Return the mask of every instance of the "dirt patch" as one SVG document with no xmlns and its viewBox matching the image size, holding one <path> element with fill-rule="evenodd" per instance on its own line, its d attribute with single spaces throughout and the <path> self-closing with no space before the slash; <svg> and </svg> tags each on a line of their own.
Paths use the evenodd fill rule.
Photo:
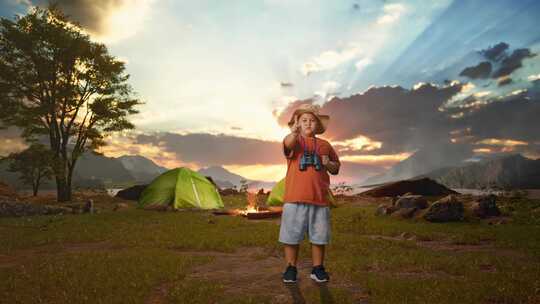
<svg viewBox="0 0 540 304">
<path fill-rule="evenodd" d="M 495 247 L 492 240 L 482 240 L 474 244 L 460 243 L 444 240 L 430 240 L 422 239 L 412 234 L 404 233 L 399 236 L 371 235 L 362 235 L 365 237 L 372 239 L 381 239 L 395 241 L 413 241 L 418 246 L 433 250 L 463 252 L 488 252 L 499 255 L 520 258 L 526 258 L 525 254 L 516 250 L 504 248 Z"/>
<path fill-rule="evenodd" d="M 174 250 L 182 254 L 212 257 L 216 258 L 211 262 L 197 267 L 184 279 L 189 280 L 194 279 L 220 283 L 224 288 L 227 294 L 236 295 L 240 294 L 269 296 L 273 299 L 272 303 L 305 303 L 304 295 L 313 293 L 320 294 L 321 300 L 332 304 L 331 288 L 344 289 L 350 293 L 354 303 L 368 303 L 368 296 L 360 287 L 337 276 L 330 272 L 331 278 L 330 282 L 323 284 L 317 284 L 308 277 L 311 271 L 311 262 L 309 258 L 299 259 L 298 268 L 298 284 L 284 284 L 281 280 L 281 275 L 285 267 L 283 258 L 277 250 L 250 247 L 239 249 L 232 253 L 228 253 L 208 251 L 194 251 Z M 167 292 L 162 289 L 168 285 L 162 284 L 156 288 L 145 303 L 165 303 L 165 297 Z"/>
</svg>

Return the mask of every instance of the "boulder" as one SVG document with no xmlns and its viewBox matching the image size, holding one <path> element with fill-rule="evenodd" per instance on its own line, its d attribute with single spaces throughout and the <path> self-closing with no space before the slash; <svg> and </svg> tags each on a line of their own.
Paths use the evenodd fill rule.
<svg viewBox="0 0 540 304">
<path fill-rule="evenodd" d="M 455 195 L 449 195 L 435 202 L 429 207 L 427 211 L 423 216 L 424 219 L 431 222 L 440 222 L 459 221 L 463 220 L 464 216 L 464 208 L 462 202 L 458 201 Z"/>
<path fill-rule="evenodd" d="M 375 213 L 376 216 L 392 214 L 397 209 L 395 206 L 391 206 L 384 204 L 380 204 L 376 210 Z"/>
<path fill-rule="evenodd" d="M 72 211 L 69 213 L 77 214 L 90 213 L 94 213 L 95 211 L 93 200 L 92 201 L 91 199 L 86 202 L 66 203 L 62 204 L 62 207 L 67 208 L 68 208 Z"/>
<path fill-rule="evenodd" d="M 144 184 L 145 185 L 136 185 L 122 190 L 118 192 L 115 196 L 126 200 L 131 200 L 138 201 L 138 200 L 140 196 L 143 191 L 148 185 Z"/>
<path fill-rule="evenodd" d="M 401 208 L 397 210 L 391 214 L 392 217 L 403 218 L 409 218 L 413 217 L 414 213 L 420 209 L 413 207 L 404 207 L 406 208 Z"/>
<path fill-rule="evenodd" d="M 400 197 L 395 203 L 396 208 L 411 208 L 424 209 L 428 207 L 429 205 L 427 199 L 420 195 L 408 195 Z"/>
<path fill-rule="evenodd" d="M 485 218 L 493 216 L 497 216 L 502 215 L 496 203 L 496 195 L 488 195 L 478 198 L 476 201 L 472 202 L 471 209 L 474 215 L 481 218 Z"/>
</svg>

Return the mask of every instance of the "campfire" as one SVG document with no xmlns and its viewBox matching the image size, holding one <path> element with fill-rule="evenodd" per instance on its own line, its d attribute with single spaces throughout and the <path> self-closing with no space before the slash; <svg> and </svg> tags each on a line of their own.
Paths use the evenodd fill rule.
<svg viewBox="0 0 540 304">
<path fill-rule="evenodd" d="M 213 214 L 220 215 L 237 215 L 247 217 L 247 219 L 257 219 L 272 218 L 279 217 L 282 212 L 282 207 L 267 207 L 264 201 L 264 195 L 260 195 L 256 193 L 249 192 L 246 192 L 246 196 L 248 203 L 247 207 L 244 209 L 231 209 L 223 211 L 217 211 Z"/>
</svg>

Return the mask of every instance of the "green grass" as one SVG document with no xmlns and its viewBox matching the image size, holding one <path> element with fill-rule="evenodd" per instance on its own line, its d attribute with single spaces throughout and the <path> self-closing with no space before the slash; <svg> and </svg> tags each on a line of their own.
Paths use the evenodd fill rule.
<svg viewBox="0 0 540 304">
<path fill-rule="evenodd" d="M 102 251 L 98 251 L 47 255 L 32 258 L 15 267 L 4 269 L 0 273 L 0 293 L 2 300 L 6 303 L 142 303 L 155 287 L 162 282 L 182 279 L 192 266 L 208 261 L 205 257 L 187 257 L 163 250 L 149 249 Z"/>
<path fill-rule="evenodd" d="M 170 303 L 268 303 L 272 300 L 264 295 L 243 294 L 224 297 L 224 287 L 214 282 L 182 280 L 196 266 L 211 261 L 207 258 L 182 254 L 182 250 L 206 250 L 231 252 L 241 247 L 254 246 L 280 250 L 277 240 L 279 226 L 270 221 L 248 221 L 244 218 L 227 216 L 217 217 L 203 211 L 162 212 L 133 209 L 119 212 L 108 211 L 106 207 L 102 213 L 92 214 L 0 219 L 0 254 L 17 259 L 16 265 L 0 268 L 0 297 L 7 303 L 143 303 L 155 288 L 164 282 L 175 282 L 166 294 Z M 375 205 L 350 206 L 344 205 L 332 209 L 332 239 L 327 254 L 326 264 L 332 275 L 348 280 L 370 294 L 370 303 L 534 303 L 540 300 L 540 225 L 537 212 L 540 200 L 506 199 L 499 202 L 503 212 L 513 218 L 511 224 L 489 225 L 482 221 L 441 224 L 374 216 Z M 372 239 L 370 235 L 397 236 L 404 232 L 412 233 L 422 240 L 442 240 L 457 244 L 476 244 L 489 240 L 493 242 L 494 251 L 480 251 L 476 252 L 437 250 L 422 247 L 410 240 Z M 314 290 L 303 295 L 307 302 L 317 302 L 328 296 L 336 303 L 353 303 L 350 291 L 332 287 L 324 292 Z M 78 251 L 65 250 L 70 244 L 104 242 L 104 250 Z M 228 208 L 245 206 L 245 198 L 239 195 L 223 197 Z M 303 245 L 301 256 L 309 256 L 309 246 Z M 481 271 L 486 264 L 497 272 Z M 511 254 L 498 254 L 496 250 L 505 250 Z"/>
</svg>

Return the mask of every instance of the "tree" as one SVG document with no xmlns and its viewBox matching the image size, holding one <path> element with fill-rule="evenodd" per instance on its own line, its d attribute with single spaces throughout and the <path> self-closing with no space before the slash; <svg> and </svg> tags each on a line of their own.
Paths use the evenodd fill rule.
<svg viewBox="0 0 540 304">
<path fill-rule="evenodd" d="M 125 64 L 111 56 L 103 44 L 92 42 L 77 23 L 70 22 L 65 15 L 54 6 L 46 8 L 35 7 L 26 16 L 18 17 L 13 21 L 4 18 L 0 19 L 0 111 L 0 119 L 4 125 L 18 126 L 23 132 L 22 137 L 31 142 L 41 137 L 48 138 L 52 154 L 58 201 L 69 201 L 71 197 L 72 176 L 78 158 L 87 150 L 94 150 L 105 144 L 104 138 L 108 133 L 135 128 L 126 118 L 131 114 L 137 113 L 135 106 L 142 103 L 132 97 L 133 93 L 131 86 L 126 83 L 130 76 L 125 73 Z"/>
<path fill-rule="evenodd" d="M 13 172 L 18 172 L 21 174 L 19 178 L 24 184 L 31 185 L 33 190 L 33 196 L 37 196 L 38 191 L 40 184 L 43 179 L 49 179 L 53 176 L 51 167 L 52 165 L 52 156 L 49 149 L 45 146 L 41 144 L 32 144 L 30 147 L 23 151 L 18 153 L 12 153 L 2 160 L 9 161 L 8 171 Z"/>
<path fill-rule="evenodd" d="M 245 179 L 241 179 L 240 182 L 240 187 L 239 192 L 243 193 L 247 192 L 248 188 L 248 181 Z"/>
</svg>

